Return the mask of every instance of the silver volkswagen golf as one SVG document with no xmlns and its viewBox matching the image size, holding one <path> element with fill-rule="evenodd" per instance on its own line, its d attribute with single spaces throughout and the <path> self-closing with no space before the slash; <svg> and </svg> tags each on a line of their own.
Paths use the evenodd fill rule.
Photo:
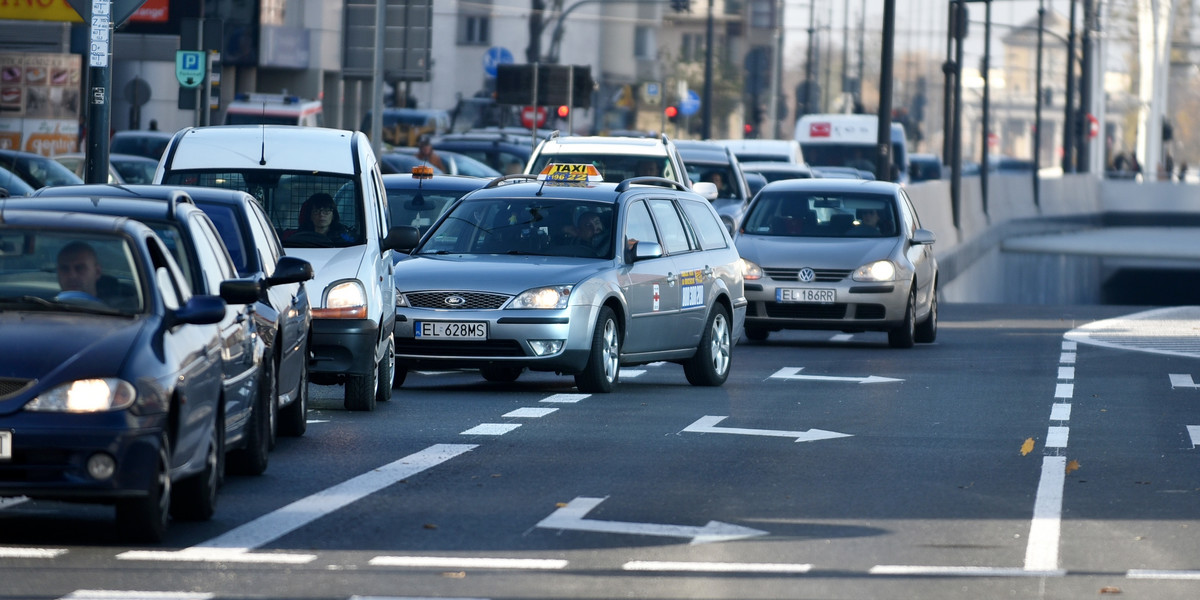
<svg viewBox="0 0 1200 600">
<path fill-rule="evenodd" d="M 593 165 L 548 165 L 540 175 L 508 175 L 464 196 L 440 217 L 416 248 L 397 263 L 396 382 L 411 368 L 478 368 L 489 381 L 514 381 L 526 369 L 573 375 L 580 392 L 611 392 L 619 381 L 619 367 L 662 361 L 679 362 L 692 385 L 722 385 L 729 374 L 733 347 L 741 332 L 746 309 L 740 260 L 732 240 L 710 203 L 675 181 L 646 176 L 608 184 Z"/>
<path fill-rule="evenodd" d="M 745 324 L 749 340 L 766 340 L 770 332 L 785 329 L 830 329 L 850 332 L 887 331 L 890 346 L 904 348 L 935 341 L 937 330 L 937 263 L 932 250 L 934 234 L 922 228 L 916 212 L 901 186 L 888 182 L 842 179 L 793 179 L 769 183 L 755 196 L 735 240 L 744 262 L 746 293 L 750 303 Z"/>
</svg>

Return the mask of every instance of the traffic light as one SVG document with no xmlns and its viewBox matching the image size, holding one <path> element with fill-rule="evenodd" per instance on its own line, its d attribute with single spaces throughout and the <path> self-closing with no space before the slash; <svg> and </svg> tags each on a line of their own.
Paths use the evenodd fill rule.
<svg viewBox="0 0 1200 600">
<path fill-rule="evenodd" d="M 567 118 L 570 113 L 570 107 L 566 105 L 560 105 L 557 109 L 557 116 L 560 118 Z"/>
<path fill-rule="evenodd" d="M 669 122 L 673 123 L 677 122 L 678 117 L 679 113 L 678 107 L 674 105 L 667 105 L 664 110 L 664 114 Z"/>
</svg>

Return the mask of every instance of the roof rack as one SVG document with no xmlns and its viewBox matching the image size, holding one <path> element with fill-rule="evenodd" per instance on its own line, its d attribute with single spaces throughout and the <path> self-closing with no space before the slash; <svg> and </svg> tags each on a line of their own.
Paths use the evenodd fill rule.
<svg viewBox="0 0 1200 600">
<path fill-rule="evenodd" d="M 496 187 L 506 182 L 518 180 L 529 181 L 537 180 L 537 174 L 514 173 L 500 176 L 493 179 L 483 186 L 483 189 L 488 189 Z"/>
<path fill-rule="evenodd" d="M 677 181 L 661 177 L 651 176 L 640 176 L 626 179 L 620 182 L 615 189 L 618 194 L 627 190 L 633 185 L 654 185 L 676 189 L 680 191 L 689 191 L 687 187 Z"/>
</svg>

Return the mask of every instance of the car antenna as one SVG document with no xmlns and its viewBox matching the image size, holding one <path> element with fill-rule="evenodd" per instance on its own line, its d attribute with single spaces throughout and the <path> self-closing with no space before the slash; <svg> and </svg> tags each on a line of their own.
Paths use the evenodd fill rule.
<svg viewBox="0 0 1200 600">
<path fill-rule="evenodd" d="M 265 137 L 266 101 L 263 99 L 262 106 L 262 117 L 260 127 L 261 136 L 260 157 L 259 166 L 266 166 L 265 151 Z"/>
</svg>

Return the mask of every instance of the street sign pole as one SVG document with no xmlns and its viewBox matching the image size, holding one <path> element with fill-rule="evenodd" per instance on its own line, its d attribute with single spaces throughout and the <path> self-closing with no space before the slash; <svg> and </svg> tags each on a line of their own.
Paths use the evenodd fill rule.
<svg viewBox="0 0 1200 600">
<path fill-rule="evenodd" d="M 86 159 L 86 183 L 103 184 L 108 182 L 110 113 L 112 27 L 110 0 L 93 0 L 90 15 L 88 88 L 88 121 Z"/>
</svg>

